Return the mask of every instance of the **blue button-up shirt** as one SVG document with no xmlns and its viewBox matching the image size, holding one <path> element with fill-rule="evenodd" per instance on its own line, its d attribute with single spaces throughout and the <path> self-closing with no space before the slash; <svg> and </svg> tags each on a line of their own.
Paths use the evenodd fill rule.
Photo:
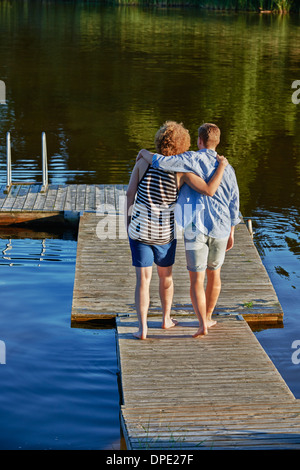
<svg viewBox="0 0 300 470">
<path fill-rule="evenodd" d="M 180 191 L 176 206 L 175 213 L 176 221 L 181 227 L 185 227 L 193 222 L 200 231 L 206 235 L 215 238 L 224 238 L 230 235 L 231 228 L 240 222 L 239 211 L 239 191 L 235 173 L 233 168 L 228 164 L 225 169 L 221 184 L 213 197 L 203 195 L 194 190 L 186 184 L 183 185 Z M 164 156 L 157 154 L 153 155 L 152 166 L 156 168 L 160 168 L 166 171 L 179 172 L 193 172 L 208 182 L 216 170 L 218 164 L 217 153 L 210 149 L 204 149 L 197 151 L 189 151 L 179 155 L 173 156 Z"/>
</svg>

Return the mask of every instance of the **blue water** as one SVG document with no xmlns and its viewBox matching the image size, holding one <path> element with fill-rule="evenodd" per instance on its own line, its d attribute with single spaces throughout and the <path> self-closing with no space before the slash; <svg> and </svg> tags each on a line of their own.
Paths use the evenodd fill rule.
<svg viewBox="0 0 300 470">
<path fill-rule="evenodd" d="M 30 239 L 0 239 L 0 276 L 1 307 L 0 316 L 0 340 L 4 341 L 6 348 L 6 364 L 0 365 L 0 420 L 1 424 L 0 449 L 119 449 L 119 398 L 117 384 L 117 367 L 114 329 L 88 329 L 71 327 L 71 309 L 76 257 L 76 241 L 59 239 L 34 240 Z"/>
<path fill-rule="evenodd" d="M 117 376 L 116 340 L 114 328 L 86 328 L 81 325 L 71 326 L 71 310 L 77 245 L 74 239 L 17 239 L 1 238 L 0 243 L 0 285 L 1 299 L 0 322 L 0 339 L 6 345 L 6 364 L 0 364 L 0 420 L 1 424 L 0 449 L 120 449 L 119 399 Z M 293 224 L 287 225 L 286 217 L 280 213 L 260 210 L 253 218 L 255 234 L 254 240 L 278 295 L 284 311 L 284 325 L 280 328 L 268 328 L 254 333 L 296 397 L 300 398 L 299 364 L 295 364 L 292 359 L 294 340 L 300 340 L 300 327 L 298 321 L 298 300 L 299 274 L 294 268 L 299 259 L 298 233 Z"/>
<path fill-rule="evenodd" d="M 299 304 L 300 300 L 299 292 L 300 280 L 299 266 L 300 256 L 299 221 L 299 209 L 291 207 L 285 211 L 279 208 L 266 211 L 261 208 L 253 213 L 253 221 L 255 225 L 254 241 L 274 287 L 284 313 L 282 328 L 268 328 L 256 333 L 257 338 L 281 374 L 296 398 L 300 399 L 300 364 L 293 360 L 293 354 L 300 358 L 299 348 L 293 348 L 294 342 L 300 341 Z"/>
</svg>

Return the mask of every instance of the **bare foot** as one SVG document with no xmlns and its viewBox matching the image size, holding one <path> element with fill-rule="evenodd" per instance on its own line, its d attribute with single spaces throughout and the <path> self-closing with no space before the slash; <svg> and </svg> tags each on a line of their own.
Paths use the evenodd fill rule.
<svg viewBox="0 0 300 470">
<path fill-rule="evenodd" d="M 165 320 L 163 321 L 162 328 L 164 329 L 168 329 L 173 327 L 177 325 L 178 323 L 178 321 L 171 318 L 167 320 Z"/>
<path fill-rule="evenodd" d="M 216 325 L 217 323 L 217 321 L 213 320 L 209 319 L 211 320 L 207 320 L 207 327 L 209 328 Z"/>
<path fill-rule="evenodd" d="M 133 336 L 137 338 L 138 339 L 139 339 L 143 340 L 147 338 L 147 331 L 143 330 L 138 330 L 138 331 L 133 333 Z"/>
<path fill-rule="evenodd" d="M 203 336 L 207 335 L 207 329 L 202 327 L 200 328 L 199 328 L 197 332 L 193 335 L 193 338 L 203 337 Z"/>
</svg>

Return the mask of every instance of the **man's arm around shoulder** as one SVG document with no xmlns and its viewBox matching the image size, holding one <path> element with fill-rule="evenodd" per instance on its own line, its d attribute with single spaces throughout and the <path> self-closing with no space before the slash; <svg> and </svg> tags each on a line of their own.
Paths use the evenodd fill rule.
<svg viewBox="0 0 300 470">
<path fill-rule="evenodd" d="M 189 151 L 181 154 L 169 156 L 164 156 L 157 153 L 152 153 L 145 149 L 141 149 L 137 157 L 137 161 L 138 159 L 143 158 L 150 164 L 155 168 L 159 168 L 166 171 L 179 172 L 195 172 L 195 168 L 193 168 L 193 163 L 191 160 L 191 156 L 193 152 Z"/>
</svg>

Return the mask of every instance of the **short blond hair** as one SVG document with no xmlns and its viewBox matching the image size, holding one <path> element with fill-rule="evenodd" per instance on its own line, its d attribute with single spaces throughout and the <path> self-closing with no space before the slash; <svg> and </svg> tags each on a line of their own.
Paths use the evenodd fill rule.
<svg viewBox="0 0 300 470">
<path fill-rule="evenodd" d="M 220 138 L 221 132 L 218 126 L 214 124 L 210 123 L 206 123 L 202 125 L 201 125 L 198 130 L 198 135 L 202 140 L 205 146 L 211 146 L 216 147 L 220 142 Z"/>
<path fill-rule="evenodd" d="M 166 121 L 156 133 L 154 142 L 157 152 L 163 155 L 168 156 L 174 155 L 182 153 L 186 151 L 190 148 L 191 142 L 189 131 L 184 127 L 182 123 L 178 123 L 174 121 Z"/>
</svg>

